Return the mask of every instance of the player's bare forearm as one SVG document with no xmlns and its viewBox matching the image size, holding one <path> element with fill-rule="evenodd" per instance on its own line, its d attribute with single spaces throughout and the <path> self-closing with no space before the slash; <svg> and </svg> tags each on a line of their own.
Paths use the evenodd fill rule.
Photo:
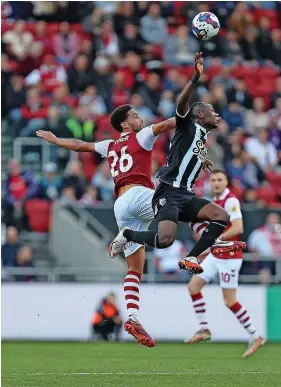
<svg viewBox="0 0 281 387">
<path fill-rule="evenodd" d="M 64 139 L 56 137 L 52 132 L 40 130 L 36 132 L 37 136 L 43 139 L 48 142 L 67 149 L 77 152 L 91 152 L 95 151 L 95 147 L 94 143 L 90 143 L 86 142 L 76 139 Z"/>
<path fill-rule="evenodd" d="M 152 131 L 153 129 L 153 134 L 156 136 L 160 134 L 171 130 L 176 128 L 176 121 L 175 117 L 172 117 L 160 123 L 153 125 Z"/>
<path fill-rule="evenodd" d="M 183 116 L 188 112 L 189 108 L 189 101 L 196 84 L 200 77 L 203 71 L 203 62 L 202 53 L 196 53 L 194 64 L 195 70 L 194 74 L 192 78 L 185 87 L 181 93 L 178 99 L 177 104 L 177 111 L 178 115 Z"/>
</svg>

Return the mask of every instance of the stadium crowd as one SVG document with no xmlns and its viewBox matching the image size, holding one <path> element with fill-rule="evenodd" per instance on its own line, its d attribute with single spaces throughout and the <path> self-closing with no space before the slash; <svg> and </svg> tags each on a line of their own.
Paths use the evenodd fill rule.
<svg viewBox="0 0 281 387">
<path fill-rule="evenodd" d="M 281 208 L 281 2 L 145 2 L 48 2 L 21 2 L 2 2 L 2 59 L 1 63 L 2 85 L 2 133 L 14 137 L 35 137 L 36 130 L 48 128 L 61 137 L 73 137 L 88 141 L 98 141 L 117 136 L 110 126 L 109 117 L 113 109 L 121 104 L 130 103 L 144 119 L 147 125 L 174 116 L 177 96 L 193 73 L 193 59 L 197 51 L 203 51 L 205 69 L 193 98 L 211 103 L 223 119 L 218 131 L 209 137 L 209 157 L 214 163 L 214 168 L 224 168 L 228 173 L 233 190 L 243 202 Z M 61 163 L 61 154 L 57 151 L 45 166 L 39 180 L 14 160 L 10 161 L 3 197 L 4 221 L 7 225 L 15 224 L 19 218 L 22 228 L 30 226 L 26 217 L 26 203 L 28 199 L 39 198 L 51 202 L 59 198 L 63 204 L 72 203 L 94 207 L 98 201 L 113 201 L 113 183 L 107 163 L 95 155 L 84 154 L 76 161 Z M 190 28 L 192 19 L 197 13 L 209 10 L 217 15 L 222 27 L 219 36 L 210 41 L 200 41 L 193 36 Z M 153 175 L 164 162 L 169 144 L 170 133 L 157 141 L 154 153 Z M 202 174 L 196 185 L 197 193 L 209 196 L 207 177 Z"/>
</svg>

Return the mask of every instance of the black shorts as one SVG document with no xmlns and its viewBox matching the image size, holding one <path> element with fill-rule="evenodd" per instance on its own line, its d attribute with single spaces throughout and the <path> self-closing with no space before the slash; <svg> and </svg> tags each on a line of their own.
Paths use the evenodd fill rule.
<svg viewBox="0 0 281 387">
<path fill-rule="evenodd" d="M 193 193 L 183 188 L 176 188 L 161 181 L 156 190 L 152 200 L 152 205 L 154 213 L 154 216 L 157 222 L 165 220 L 170 220 L 176 223 L 179 221 L 184 222 L 193 222 L 197 220 L 197 216 L 200 210 L 211 202 L 207 200 L 198 197 Z"/>
</svg>

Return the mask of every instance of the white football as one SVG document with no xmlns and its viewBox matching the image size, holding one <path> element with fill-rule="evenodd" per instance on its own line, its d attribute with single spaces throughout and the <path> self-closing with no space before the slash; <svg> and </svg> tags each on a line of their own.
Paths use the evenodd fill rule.
<svg viewBox="0 0 281 387">
<path fill-rule="evenodd" d="M 208 40 L 217 35 L 219 31 L 220 27 L 220 24 L 218 18 L 213 13 L 207 12 L 202 12 L 194 17 L 192 24 L 192 30 L 195 36 L 200 39 L 203 40 Z"/>
</svg>

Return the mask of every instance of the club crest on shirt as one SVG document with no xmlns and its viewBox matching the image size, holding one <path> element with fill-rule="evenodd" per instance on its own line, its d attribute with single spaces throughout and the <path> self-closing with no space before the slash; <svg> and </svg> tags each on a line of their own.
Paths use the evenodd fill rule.
<svg viewBox="0 0 281 387">
<path fill-rule="evenodd" d="M 192 151 L 193 151 L 194 155 L 198 156 L 203 162 L 206 158 L 207 154 L 207 148 L 205 144 L 202 140 L 197 140 L 195 144 L 195 146 Z"/>
<path fill-rule="evenodd" d="M 159 201 L 159 205 L 162 206 L 164 206 L 165 205 L 167 201 L 166 198 L 161 198 Z"/>
</svg>

